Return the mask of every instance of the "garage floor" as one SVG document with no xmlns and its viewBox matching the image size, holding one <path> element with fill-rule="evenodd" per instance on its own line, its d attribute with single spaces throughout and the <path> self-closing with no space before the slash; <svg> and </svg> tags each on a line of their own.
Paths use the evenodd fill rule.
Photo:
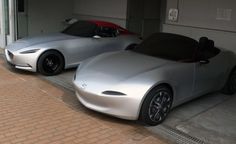
<svg viewBox="0 0 236 144">
<path fill-rule="evenodd" d="M 154 127 L 146 127 L 148 130 L 163 136 L 164 137 L 169 139 L 174 142 L 181 143 L 193 143 L 226 144 L 235 144 L 236 142 L 236 95 L 230 96 L 219 93 L 212 93 L 182 105 L 174 109 L 164 123 L 158 126 Z M 42 77 L 52 82 L 60 85 L 68 89 L 73 91 L 72 81 L 75 70 L 73 69 L 64 71 L 61 75 L 50 77 Z"/>
</svg>

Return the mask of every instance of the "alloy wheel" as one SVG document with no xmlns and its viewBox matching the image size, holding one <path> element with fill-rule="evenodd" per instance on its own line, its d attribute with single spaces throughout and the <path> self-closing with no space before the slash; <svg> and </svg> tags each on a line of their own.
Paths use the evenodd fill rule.
<svg viewBox="0 0 236 144">
<path fill-rule="evenodd" d="M 148 113 L 149 118 L 154 122 L 158 122 L 163 120 L 167 115 L 171 107 L 172 100 L 171 99 L 171 95 L 167 92 L 163 90 L 161 90 L 157 92 L 153 97 L 150 103 Z"/>
<path fill-rule="evenodd" d="M 43 67 L 46 72 L 51 73 L 55 71 L 56 71 L 60 64 L 60 61 L 58 57 L 54 55 L 49 55 L 44 59 L 43 63 Z"/>
</svg>

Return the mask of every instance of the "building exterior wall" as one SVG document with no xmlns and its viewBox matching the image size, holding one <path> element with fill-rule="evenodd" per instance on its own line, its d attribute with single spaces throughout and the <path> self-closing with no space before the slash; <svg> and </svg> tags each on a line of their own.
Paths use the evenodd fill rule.
<svg viewBox="0 0 236 144">
<path fill-rule="evenodd" d="M 167 0 L 167 4 L 165 21 L 162 27 L 162 31 L 167 32 L 177 33 L 189 36 L 198 39 L 202 36 L 206 36 L 215 41 L 216 46 L 232 50 L 232 51 L 236 51 L 236 41 L 233 40 L 236 39 L 236 1 L 232 0 L 197 0 L 199 1 L 193 0 Z M 169 20 L 169 10 L 173 8 L 178 10 L 178 17 L 177 21 L 173 21 Z"/>
<path fill-rule="evenodd" d="M 5 21 L 4 23 L 5 18 L 4 9 L 4 5 L 3 0 L 0 0 L 0 48 L 4 48 L 5 46 Z"/>
<path fill-rule="evenodd" d="M 16 20 L 15 17 L 15 0 L 0 0 L 0 48 L 5 48 L 6 45 L 12 43 L 15 39 L 15 24 Z"/>
</svg>

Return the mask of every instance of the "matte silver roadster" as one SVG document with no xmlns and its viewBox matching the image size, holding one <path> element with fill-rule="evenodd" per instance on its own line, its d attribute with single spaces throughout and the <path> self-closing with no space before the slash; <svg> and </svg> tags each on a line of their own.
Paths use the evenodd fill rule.
<svg viewBox="0 0 236 144">
<path fill-rule="evenodd" d="M 139 45 L 133 49 L 128 51 L 106 53 L 95 57 L 82 63 L 78 68 L 73 82 L 75 87 L 77 97 L 83 105 L 90 109 L 125 119 L 134 120 L 139 119 L 145 123 L 151 125 L 156 125 L 162 122 L 166 117 L 172 108 L 183 103 L 195 98 L 211 92 L 221 90 L 227 94 L 232 94 L 236 92 L 236 58 L 233 52 L 216 48 L 213 41 L 205 37 L 200 38 L 199 42 L 187 37 L 174 34 L 164 33 L 156 33 L 145 40 Z"/>
<path fill-rule="evenodd" d="M 137 35 L 115 24 L 107 22 L 101 21 L 79 21 L 66 28 L 63 32 L 49 35 L 44 35 L 36 37 L 32 37 L 21 39 L 10 45 L 5 49 L 5 54 L 8 62 L 16 68 L 30 71 L 35 72 L 37 71 L 45 75 L 54 75 L 60 73 L 64 69 L 75 67 L 80 63 L 80 61 L 99 54 L 106 52 L 112 51 L 123 50 L 131 47 L 141 41 Z"/>
</svg>

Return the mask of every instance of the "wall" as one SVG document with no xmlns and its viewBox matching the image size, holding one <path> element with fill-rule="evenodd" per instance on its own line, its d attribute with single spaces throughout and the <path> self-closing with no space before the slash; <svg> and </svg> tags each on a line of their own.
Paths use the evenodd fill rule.
<svg viewBox="0 0 236 144">
<path fill-rule="evenodd" d="M 4 1 L 2 0 L 0 0 L 0 50 L 5 47 L 5 22 L 4 19 L 5 21 L 4 6 Z"/>
<path fill-rule="evenodd" d="M 127 0 L 74 0 L 74 16 L 80 19 L 90 19 L 103 20 L 113 22 L 120 25 L 124 27 L 126 26 L 126 22 L 127 4 Z"/>
<path fill-rule="evenodd" d="M 236 0 L 197 0 L 199 1 L 193 0 L 167 0 L 166 16 L 165 21 L 162 27 L 162 31 L 166 32 L 170 32 L 177 33 L 189 36 L 198 39 L 202 36 L 207 36 L 215 41 L 216 46 L 232 50 L 236 52 L 236 40 L 235 42 L 236 36 Z M 168 18 L 168 13 L 170 8 L 175 8 L 179 10 L 178 21 L 170 21 Z"/>
<path fill-rule="evenodd" d="M 48 33 L 57 32 L 62 30 L 64 26 L 62 22 L 63 20 L 72 16 L 73 10 L 73 1 L 71 0 L 28 0 L 28 32 L 29 36 L 36 35 L 44 33 Z"/>
</svg>

